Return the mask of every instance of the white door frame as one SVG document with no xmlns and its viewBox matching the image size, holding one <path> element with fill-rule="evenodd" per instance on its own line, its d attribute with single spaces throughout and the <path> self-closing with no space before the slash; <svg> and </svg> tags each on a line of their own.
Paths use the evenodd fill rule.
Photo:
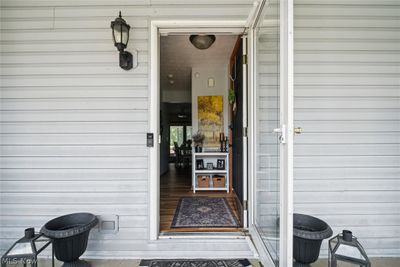
<svg viewBox="0 0 400 267">
<path fill-rule="evenodd" d="M 222 32 L 241 29 L 243 34 L 256 13 L 254 8 L 247 21 L 236 20 L 224 21 L 214 21 L 206 20 L 202 21 L 184 20 L 152 20 L 150 27 L 150 75 L 149 79 L 150 85 L 150 122 L 149 129 L 154 135 L 154 146 L 149 149 L 149 236 L 150 240 L 159 240 L 160 204 L 160 179 L 159 126 L 160 94 L 159 89 L 160 65 L 159 58 L 160 44 L 159 39 L 160 29 L 169 32 Z M 280 237 L 280 266 L 291 267 L 292 263 L 293 203 L 293 0 L 281 0 L 280 15 L 280 48 L 281 54 L 280 63 L 280 86 L 281 96 L 284 100 L 280 111 L 289 110 L 288 114 L 281 113 L 281 123 L 286 126 L 286 144 L 281 146 L 281 153 L 288 161 L 281 163 L 281 175 L 280 179 L 281 197 L 281 206 L 280 210 L 281 218 Z M 255 127 L 254 114 L 254 75 L 250 75 L 249 86 L 248 128 L 249 136 L 249 175 L 248 179 L 250 191 L 249 202 L 249 226 L 254 225 L 254 200 L 255 158 L 254 151 L 255 143 L 253 127 Z M 254 74 L 253 63 L 254 57 L 253 45 L 250 37 L 249 54 L 249 72 Z M 256 243 L 263 242 L 260 240 L 252 240 Z M 260 238 L 255 233 L 254 239 Z M 251 38 L 254 33 L 250 31 Z M 272 263 L 270 257 L 268 261 Z"/>
<path fill-rule="evenodd" d="M 149 108 L 150 114 L 149 121 L 150 119 L 149 131 L 154 134 L 154 146 L 149 149 L 149 159 L 148 163 L 149 175 L 149 236 L 150 240 L 155 240 L 159 239 L 160 209 L 160 172 L 159 129 L 160 119 L 159 115 L 160 105 L 160 63 L 159 59 L 160 43 L 159 39 L 160 33 L 191 33 L 195 32 L 220 33 L 227 33 L 240 35 L 244 33 L 246 25 L 246 21 L 240 20 L 201 20 L 197 21 L 191 20 L 152 20 L 150 27 L 150 81 L 150 101 Z"/>
<path fill-rule="evenodd" d="M 280 267 L 292 267 L 293 261 L 293 190 L 293 103 L 294 96 L 293 85 L 294 54 L 293 37 L 293 0 L 280 0 L 280 90 L 280 126 L 286 142 L 280 145 L 280 230 L 279 243 L 280 247 L 279 264 Z M 250 218 L 249 230 L 255 244 L 259 251 L 261 261 L 268 266 L 275 266 L 263 244 L 263 240 L 254 226 L 255 205 L 256 153 L 256 133 L 257 123 L 255 115 L 256 111 L 256 86 L 255 77 L 256 73 L 255 58 L 255 51 L 251 51 L 249 62 L 250 75 L 249 110 L 249 162 L 250 190 L 249 206 Z M 251 43 L 254 39 L 255 32 L 250 29 L 250 49 L 254 50 L 255 44 Z M 259 4 L 259 9 L 256 15 L 259 14 L 264 5 L 268 4 L 266 0 L 262 0 Z M 253 22 L 257 23 L 256 18 Z M 254 28 L 255 24 L 250 27 Z"/>
</svg>

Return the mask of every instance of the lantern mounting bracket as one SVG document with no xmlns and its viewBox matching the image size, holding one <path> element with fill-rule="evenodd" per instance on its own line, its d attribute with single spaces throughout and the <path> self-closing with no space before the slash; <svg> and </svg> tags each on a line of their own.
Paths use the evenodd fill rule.
<svg viewBox="0 0 400 267">
<path fill-rule="evenodd" d="M 133 65 L 133 57 L 131 53 L 127 51 L 121 51 L 119 55 L 119 65 L 122 69 L 127 70 L 128 70 L 132 69 Z"/>
</svg>

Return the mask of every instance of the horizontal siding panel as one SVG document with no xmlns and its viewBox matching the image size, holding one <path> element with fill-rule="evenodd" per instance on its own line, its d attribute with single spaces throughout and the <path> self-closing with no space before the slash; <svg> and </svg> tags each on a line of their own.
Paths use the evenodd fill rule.
<svg viewBox="0 0 400 267">
<path fill-rule="evenodd" d="M 368 19 L 361 17 L 358 18 L 350 17 L 347 18 L 336 14 L 328 16 L 318 16 L 318 14 L 313 14 L 313 16 L 298 16 L 300 15 L 294 17 L 294 23 L 295 27 L 303 28 L 307 27 L 308 28 L 338 28 L 346 30 L 354 28 L 364 28 L 383 28 L 387 29 L 398 28 L 399 22 L 395 17 L 391 17 L 383 18 L 376 19 L 376 17 L 371 17 Z M 348 26 L 351 25 L 351 27 Z"/>
<path fill-rule="evenodd" d="M 302 210 L 303 213 L 310 214 L 314 216 L 323 216 L 328 215 L 340 217 L 340 216 L 353 215 L 363 216 L 371 214 L 374 215 L 391 215 L 395 211 L 400 211 L 400 203 L 377 203 L 371 202 L 369 203 L 352 203 L 351 205 L 343 206 L 339 209 L 337 208 L 338 204 L 336 203 L 316 203 L 313 205 L 301 203 L 295 203 L 294 208 L 297 210 Z M 259 206 L 261 214 L 268 215 L 265 211 L 272 210 L 276 207 L 275 204 L 262 204 Z M 361 227 L 367 228 L 372 226 L 365 225 Z"/>
<path fill-rule="evenodd" d="M 400 166 L 395 167 L 379 168 L 372 166 L 361 168 L 354 167 L 350 168 L 349 167 L 331 168 L 324 168 L 323 170 L 319 171 L 312 167 L 308 168 L 295 168 L 294 171 L 296 179 L 321 179 L 319 180 L 332 179 L 379 179 L 383 178 L 392 179 L 398 179 L 400 171 Z"/>
<path fill-rule="evenodd" d="M 22 99 L 14 100 L 16 99 L 4 100 L 4 99 L 0 101 L 0 106 L 2 111 L 40 110 L 100 110 L 140 110 L 147 109 L 149 105 L 146 98 L 137 97 L 132 99 L 121 98 L 107 99 L 100 98 L 80 99 L 39 99 L 31 100 Z"/>
<path fill-rule="evenodd" d="M 48 29 L 46 30 L 63 29 L 82 29 L 84 26 L 84 29 L 104 29 L 105 20 L 112 21 L 116 17 L 110 15 L 108 19 L 93 18 L 89 17 L 76 19 L 64 18 L 42 17 L 34 17 L 27 15 L 30 17 L 20 17 L 18 14 L 14 17 L 10 17 L 15 14 L 16 9 L 7 8 L 8 12 L 7 17 L 0 18 L 2 25 L 2 30 L 41 30 Z M 144 28 L 148 26 L 148 19 L 144 17 L 145 18 L 137 18 L 129 17 L 129 24 L 134 26 L 134 28 Z M 53 14 L 53 10 L 51 13 Z"/>
<path fill-rule="evenodd" d="M 14 1 L 6 0 L 1 4 L 4 6 L 19 6 L 24 7 L 29 6 L 27 7 L 46 6 L 62 6 L 69 5 L 78 7 L 81 6 L 85 6 L 108 5 L 133 5 L 131 6 L 138 5 L 146 5 L 150 4 L 150 0 L 137 0 L 133 2 L 125 0 L 118 0 L 111 3 L 107 1 L 103 0 L 71 0 L 66 3 L 62 1 L 58 0 L 34 0 L 30 1 L 22 0 L 16 0 Z"/>
<path fill-rule="evenodd" d="M 167 5 L 152 7 L 152 8 L 137 6 L 139 7 L 133 7 L 125 6 L 123 12 L 123 17 L 125 18 L 141 16 L 140 17 L 146 16 L 157 17 L 176 17 L 178 16 L 183 19 L 186 18 L 217 18 L 222 16 L 226 18 L 230 18 L 235 17 L 235 19 L 246 19 L 251 9 L 252 4 L 245 6 L 244 5 L 232 5 L 196 5 L 192 6 L 186 5 Z M 95 17 L 107 17 L 111 14 L 118 14 L 120 7 L 105 7 L 98 6 L 94 7 L 80 7 L 79 9 L 71 7 L 61 7 L 55 9 L 55 16 L 58 17 L 88 17 L 86 16 Z"/>
<path fill-rule="evenodd" d="M 307 16 L 329 16 L 333 14 L 342 16 L 348 16 L 353 18 L 370 16 L 377 18 L 382 18 L 384 19 L 388 17 L 396 17 L 400 9 L 398 4 L 390 6 L 391 5 L 371 5 L 367 6 L 353 5 L 335 5 L 330 2 L 332 4 L 326 5 L 296 5 L 294 9 L 294 15 Z"/>
<path fill-rule="evenodd" d="M 59 98 L 63 99 L 76 98 L 113 98 L 117 97 L 124 98 L 131 98 L 146 97 L 148 96 L 148 92 L 145 86 L 136 84 L 128 85 L 115 85 L 111 84 L 104 86 L 105 85 L 91 86 L 93 85 L 84 86 L 79 84 L 68 86 L 63 85 L 59 87 L 49 86 L 40 86 L 40 84 L 33 85 L 4 87 L 2 89 L 2 99 L 9 99 L 50 99 Z"/>
<path fill-rule="evenodd" d="M 365 144 L 369 143 L 378 144 L 398 144 L 400 138 L 399 134 L 395 132 L 391 133 L 366 133 L 305 133 L 301 135 L 296 136 L 296 144 Z M 261 134 L 260 136 L 261 144 L 276 144 L 276 137 L 272 134 Z"/>
<path fill-rule="evenodd" d="M 366 51 L 368 52 L 356 51 L 336 51 L 326 51 L 322 52 L 316 51 L 295 51 L 294 55 L 294 59 L 298 64 L 307 63 L 336 63 L 340 62 L 345 63 L 359 64 L 372 63 L 395 63 L 400 62 L 400 53 L 394 53 L 393 51 L 390 53 L 386 51 L 378 52 Z M 266 64 L 279 62 L 279 56 L 275 53 L 270 52 L 267 51 L 258 57 L 258 59 L 262 64 Z"/>
<path fill-rule="evenodd" d="M 46 41 L 48 42 L 32 41 L 20 42 L 2 41 L 1 46 L 2 52 L 10 53 L 13 52 L 56 52 L 60 53 L 67 52 L 102 52 L 115 51 L 116 54 L 118 52 L 113 49 L 112 42 L 109 40 L 85 39 L 87 40 L 65 40 L 61 42 L 57 41 Z M 139 39 L 135 40 L 133 38 L 132 43 L 134 42 L 134 47 L 128 47 L 128 49 L 135 49 L 139 51 L 139 53 L 148 51 L 148 45 L 147 41 Z"/>
<path fill-rule="evenodd" d="M 365 51 L 363 52 L 372 51 L 392 51 L 396 53 L 399 51 L 399 40 L 393 39 L 380 40 L 368 39 L 339 39 L 331 38 L 333 39 L 316 38 L 312 39 L 304 38 L 296 38 L 296 51 L 333 51 Z M 276 38 L 276 35 L 271 36 L 265 35 L 264 39 L 265 38 L 269 38 L 269 42 L 260 47 L 260 48 L 264 50 L 271 49 L 278 49 L 279 44 L 278 39 L 274 40 L 270 38 Z"/>
<path fill-rule="evenodd" d="M 112 86 L 117 86 L 115 87 L 124 86 L 128 86 L 143 87 L 147 86 L 148 82 L 147 75 L 139 74 L 130 76 L 119 74 L 114 75 L 108 75 L 104 76 L 92 75 L 84 75 L 70 76 L 66 75 L 58 76 L 41 77 L 29 76 L 20 77 L 16 78 L 11 76 L 3 76 L 2 81 L 2 86 L 7 87 L 55 87 L 60 86 L 65 88 L 65 86 Z"/>
<path fill-rule="evenodd" d="M 140 180 L 134 179 L 136 180 L 121 180 L 117 181 L 113 180 L 109 181 L 99 181 L 95 183 L 91 181 L 20 181 L 2 181 L 1 183 L 3 193 L 19 193 L 28 192 L 32 193 L 36 192 L 41 193 L 47 192 L 51 193 L 76 192 L 92 194 L 104 192 L 106 193 L 113 192 L 117 193 L 138 192 L 146 192 L 148 183 L 146 179 Z"/>
<path fill-rule="evenodd" d="M 2 143 L 6 145 L 145 145 L 145 135 L 141 134 L 4 134 L 2 137 Z"/>
<path fill-rule="evenodd" d="M 114 63 L 103 63 L 98 65 L 94 65 L 93 63 L 70 64 L 66 65 L 56 64 L 36 65 L 30 66 L 3 66 L 2 71 L 2 75 L 7 77 L 12 76 L 39 76 L 62 75 L 117 75 L 123 73 L 123 70 L 120 68 L 116 68 L 118 65 L 116 59 Z M 147 74 L 148 68 L 147 64 L 142 63 L 136 68 L 131 71 L 132 74 Z"/>
<path fill-rule="evenodd" d="M 295 86 L 294 91 L 295 97 L 399 97 L 400 93 L 397 86 L 393 85 L 350 85 L 352 86 L 343 85 L 339 87 L 331 85 L 311 85 L 313 84 L 305 85 L 299 85 L 299 84 Z M 261 84 L 258 96 L 269 97 L 274 97 L 279 95 L 279 91 L 277 86 L 270 86 L 270 90 L 265 90 L 269 87 Z"/>
<path fill-rule="evenodd" d="M 101 29 L 105 30 L 105 21 L 110 21 L 114 20 L 116 15 L 110 13 L 107 17 L 84 17 L 78 18 L 80 19 L 75 18 L 55 17 L 54 22 L 54 28 L 57 29 Z M 130 36 L 132 32 L 132 30 L 146 28 L 149 26 L 149 17 L 142 17 L 138 16 L 132 17 L 133 16 L 126 17 L 128 16 L 123 15 L 124 17 L 131 26 Z M 135 38 L 137 36 L 132 36 Z M 109 28 L 108 31 L 109 33 Z"/>
<path fill-rule="evenodd" d="M 6 191 L 1 194 L 0 198 L 2 202 L 2 205 L 13 204 L 22 204 L 26 203 L 35 204 L 47 204 L 49 203 L 62 205 L 77 204 L 116 204 L 114 205 L 123 204 L 146 204 L 147 194 L 142 192 L 130 192 L 127 193 L 125 189 L 120 192 L 109 193 L 113 190 L 102 190 L 104 191 L 93 190 L 93 192 L 87 191 L 92 187 L 93 182 L 86 182 L 86 191 L 84 193 L 84 189 L 70 190 L 66 189 L 62 191 L 62 198 L 60 195 L 61 190 L 49 191 L 50 186 L 48 186 L 42 191 L 37 189 L 37 188 L 31 191 L 25 189 L 26 192 L 19 192 L 7 193 Z M 67 184 L 64 182 L 53 182 L 53 184 Z M 120 183 L 120 180 L 115 180 L 114 184 Z M 18 184 L 14 181 L 12 182 L 8 182 L 8 184 Z M 79 184 L 85 184 L 85 182 L 81 181 Z M 45 182 L 40 182 L 37 184 L 42 184 Z M 0 184 L 6 184 L 4 181 Z M 50 183 L 50 181 L 46 181 L 46 183 Z M 27 181 L 21 181 L 25 183 Z M 135 191 L 139 190 L 131 190 Z M 72 191 L 74 192 L 67 192 Z"/>
<path fill-rule="evenodd" d="M 1 17 L 3 19 L 9 19 L 13 18 L 14 19 L 35 18 L 53 18 L 54 14 L 54 10 L 52 7 L 24 8 L 7 8 L 8 5 L 3 1 L 1 3 L 1 7 L 2 7 L 0 11 Z M 9 2 L 13 2 L 15 1 L 11 1 Z"/>
<path fill-rule="evenodd" d="M 75 134 L 84 133 L 88 134 L 95 133 L 143 133 L 147 132 L 148 122 L 137 122 L 133 121 L 128 123 L 126 122 L 112 122 L 114 121 L 106 122 L 68 122 L 62 121 L 64 122 L 0 122 L 0 126 L 3 134 L 11 134 L 15 133 L 22 134 Z"/>
<path fill-rule="evenodd" d="M 59 215 L 57 213 L 52 215 L 43 215 L 37 216 L 33 215 L 29 216 L 28 215 L 12 216 L 0 216 L 0 225 L 4 227 L 21 227 L 25 228 L 29 227 L 34 226 L 38 228 L 45 224 L 48 221 Z M 137 216 L 132 215 L 128 216 L 119 216 L 119 226 L 122 228 L 144 228 L 147 224 L 147 216 Z"/>
<path fill-rule="evenodd" d="M 98 240 L 145 240 L 148 236 L 146 229 L 140 228 L 119 228 L 118 232 L 114 234 L 103 234 L 98 231 L 98 229 L 94 229 L 91 231 L 89 236 L 90 240 L 89 242 L 95 242 Z M 2 229 L 2 235 L 4 239 L 16 239 L 21 236 L 25 229 L 21 228 L 8 227 Z"/>
<path fill-rule="evenodd" d="M 333 214 L 335 215 L 318 215 L 318 217 L 328 223 L 332 227 L 346 227 L 347 229 L 351 229 L 351 227 L 355 227 L 364 225 L 371 226 L 398 226 L 399 217 L 394 215 L 367 215 L 363 216 L 357 215 L 353 215 L 349 214 L 344 216 L 340 216 Z M 260 224 L 267 225 L 271 225 L 276 224 L 276 218 L 271 216 L 262 216 L 259 220 Z M 394 248 L 389 246 L 384 246 L 387 249 Z"/>
<path fill-rule="evenodd" d="M 29 168 L 27 169 L 34 168 L 143 168 L 147 167 L 148 163 L 147 158 L 143 157 L 2 157 L 0 160 L 0 165 L 4 168 Z"/>
<path fill-rule="evenodd" d="M 68 51 L 61 54 L 52 52 L 27 52 L 15 54 L 16 53 L 2 53 L 2 59 L 1 66 L 15 66 L 22 67 L 21 64 L 24 64 L 24 66 L 46 66 L 46 64 L 86 64 L 89 66 L 94 66 L 98 64 L 108 64 L 106 63 L 118 64 L 119 56 L 115 51 L 93 52 L 70 52 Z M 148 62 L 148 52 L 143 52 L 139 53 L 137 59 L 139 64 Z"/>
<path fill-rule="evenodd" d="M 347 133 L 370 132 L 400 132 L 400 122 L 396 120 L 380 120 L 358 121 L 335 121 L 333 124 L 332 121 L 313 121 L 295 120 L 294 122 L 296 126 L 301 126 L 304 133 Z M 259 127 L 259 131 L 267 133 L 272 132 L 272 130 L 278 126 L 277 121 L 260 121 Z M 297 136 L 294 141 L 296 142 Z"/>
<path fill-rule="evenodd" d="M 214 4 L 212 5 L 225 4 L 245 4 L 250 5 L 252 1 L 248 0 L 219 0 L 215 1 L 207 0 L 200 2 L 192 0 L 174 0 L 170 1 L 160 0 L 143 0 L 137 1 L 118 0 L 110 2 L 105 0 L 73 0 L 66 2 L 59 0 L 34 0 L 30 1 L 22 0 L 6 0 L 1 4 L 4 6 L 22 6 L 20 7 L 29 6 L 35 7 L 38 6 L 74 6 L 78 7 L 95 6 L 116 6 L 120 5 L 129 6 L 158 5 L 197 5 L 201 4 L 206 5 Z"/>
<path fill-rule="evenodd" d="M 347 98 L 339 97 L 335 98 L 333 97 L 329 98 L 313 97 L 298 97 L 297 100 L 298 100 L 295 104 L 295 109 L 313 109 L 311 108 L 320 109 L 335 109 L 333 108 L 344 109 L 368 108 L 373 109 L 395 109 L 400 107 L 400 98 L 396 97 L 378 98 Z M 261 98 L 259 102 L 259 108 L 279 108 L 279 103 L 277 98 L 273 97 L 267 98 Z"/>
<path fill-rule="evenodd" d="M 2 29 L 16 30 L 23 29 L 29 29 L 44 30 L 44 29 L 48 30 L 52 30 L 54 23 L 52 18 L 37 20 L 33 19 L 29 20 L 29 19 L 24 21 L 6 20 L 0 18 L 1 28 Z"/>
<path fill-rule="evenodd" d="M 294 120 L 320 120 L 324 121 L 329 120 L 342 120 L 340 121 L 349 120 L 354 120 L 358 121 L 363 120 L 400 120 L 400 108 L 394 109 L 357 109 L 353 108 L 349 109 L 341 108 L 319 109 L 317 113 L 315 109 L 308 108 L 306 109 L 299 109 L 294 110 L 295 114 L 294 115 Z M 268 120 L 275 120 L 278 114 L 276 109 L 264 109 L 260 111 L 260 116 L 262 116 Z"/>
<path fill-rule="evenodd" d="M 68 44 L 74 41 L 101 40 L 107 40 L 112 46 L 111 33 L 111 29 L 109 28 L 109 21 L 103 22 L 103 28 L 99 29 L 87 29 L 86 27 L 81 29 L 55 29 L 50 32 L 47 30 L 2 30 L 1 33 L 3 38 L 3 42 L 7 43 L 12 42 L 24 43 L 25 42 L 37 42 L 42 43 L 66 41 Z M 135 42 L 139 40 L 148 40 L 148 31 L 146 25 L 144 28 L 132 27 L 129 34 L 130 41 Z M 105 24 L 108 26 L 104 28 Z M 81 26 L 85 26 L 84 24 Z"/>
<path fill-rule="evenodd" d="M 22 122 L 26 121 L 29 122 L 38 121 L 36 122 L 70 121 L 74 122 L 81 121 L 81 122 L 88 121 L 142 121 L 142 122 L 146 121 L 148 117 L 148 113 L 146 109 L 129 111 L 125 110 L 105 110 L 101 109 L 95 110 L 51 110 L 45 111 L 41 110 L 21 111 L 2 111 L 0 119 L 5 122 Z"/>
<path fill-rule="evenodd" d="M 370 202 L 400 202 L 399 191 L 362 191 L 358 192 L 350 191 L 334 191 L 330 193 L 323 191 L 323 188 L 321 188 L 320 192 L 314 192 L 312 195 L 308 192 L 295 192 L 295 203 L 315 203 L 316 198 L 320 202 L 326 202 L 347 203 Z"/>
<path fill-rule="evenodd" d="M 10 157 L 138 157 L 147 156 L 148 148 L 144 146 L 131 146 L 123 145 L 103 146 L 99 145 L 95 146 L 59 146 L 55 145 L 47 146 L 41 145 L 33 146 L 29 146 L 16 145 L 12 146 L 0 146 L 0 155 Z"/>
<path fill-rule="evenodd" d="M 400 156 L 396 155 L 396 156 L 358 156 L 328 156 L 326 155 L 322 157 L 320 156 L 295 156 L 294 167 L 301 168 L 309 168 L 314 167 L 314 168 L 337 167 L 367 167 L 372 165 L 377 168 L 388 167 L 396 167 L 400 166 Z M 259 161 L 260 159 L 259 168 L 266 168 L 270 167 L 275 168 L 279 166 L 279 162 L 277 156 L 270 155 L 266 154 L 267 155 L 260 155 Z"/>
<path fill-rule="evenodd" d="M 396 156 L 399 155 L 400 145 L 388 144 L 348 144 L 344 145 L 340 144 L 329 145 L 301 144 L 296 144 L 295 142 L 294 153 L 295 157 L 308 156 L 375 156 Z M 279 152 L 276 145 L 261 145 L 259 151 L 260 154 L 264 154 L 267 153 L 274 156 L 278 155 Z"/>
<path fill-rule="evenodd" d="M 108 168 L 103 168 L 100 166 L 97 168 L 93 168 L 89 169 L 84 167 L 72 169 L 61 169 L 63 168 L 55 169 L 50 168 L 40 169 L 0 169 L 0 174 L 3 181 L 10 180 L 22 180 L 24 181 L 29 180 L 34 181 L 38 180 L 53 181 L 64 181 L 68 180 L 72 181 L 87 180 L 95 181 L 126 180 L 142 180 L 148 178 L 148 171 L 145 166 L 135 169 L 131 168 L 127 169 Z"/>
<path fill-rule="evenodd" d="M 330 74 L 334 73 L 341 74 L 362 74 L 366 73 L 371 74 L 399 74 L 398 63 L 349 63 L 339 62 L 335 64 L 330 62 L 329 63 L 321 62 L 298 63 L 294 69 L 294 74 L 306 74 L 310 73 L 321 74 Z M 279 73 L 279 66 L 274 62 L 269 62 L 269 64 L 263 64 L 263 67 L 260 68 L 260 71 L 264 72 L 273 73 Z"/>
<path fill-rule="evenodd" d="M 133 215 L 131 214 L 146 216 L 147 214 L 147 205 L 139 204 L 112 204 L 108 205 L 102 204 L 74 204 L 64 205 L 42 204 L 30 204 L 25 203 L 21 204 L 2 205 L 2 216 L 15 216 L 23 214 L 26 216 L 49 216 L 66 214 L 84 211 L 96 214 L 117 214 L 121 216 L 128 215 Z"/>
<path fill-rule="evenodd" d="M 308 180 L 315 179 L 323 181 L 333 179 L 339 180 L 348 179 L 389 179 L 398 179 L 399 176 L 400 168 L 396 166 L 397 167 L 387 167 L 383 168 L 375 167 L 327 167 L 318 169 L 312 167 L 294 168 L 294 176 L 296 179 L 304 179 Z M 260 168 L 258 165 L 257 174 L 259 179 L 269 179 L 269 177 L 275 178 L 279 177 L 278 170 L 276 167 L 264 168 Z"/>
<path fill-rule="evenodd" d="M 400 179 L 386 179 L 383 178 L 374 180 L 346 179 L 339 179 L 329 180 L 327 179 L 322 182 L 322 181 L 314 179 L 309 180 L 301 179 L 296 179 L 294 182 L 294 188 L 296 188 L 296 192 L 310 192 L 310 193 L 322 191 L 326 192 L 337 191 L 354 191 L 352 192 L 361 191 L 391 191 L 400 190 Z M 279 180 L 273 181 L 264 180 L 257 183 L 257 187 L 268 189 L 271 188 L 279 188 Z M 324 189 L 321 189 L 321 186 L 324 186 Z M 400 198 L 400 193 L 398 193 L 398 197 Z M 396 209 L 400 212 L 400 208 Z"/>
<path fill-rule="evenodd" d="M 374 75 L 356 74 L 304 74 L 296 75 L 294 79 L 295 87 L 300 86 L 361 86 L 359 85 L 366 86 L 376 85 L 383 86 L 396 86 L 398 82 L 397 75 L 393 74 L 376 74 Z M 277 86 L 279 81 L 278 76 L 260 76 L 260 86 Z"/>
<path fill-rule="evenodd" d="M 295 32 L 294 38 L 321 39 L 334 39 L 339 40 L 343 39 L 348 40 L 354 39 L 369 40 L 400 40 L 400 36 L 397 29 L 387 28 L 381 28 L 377 29 L 371 28 L 365 26 L 361 28 L 354 28 L 356 27 L 339 28 L 323 27 L 319 24 L 318 27 L 298 27 Z"/>
</svg>

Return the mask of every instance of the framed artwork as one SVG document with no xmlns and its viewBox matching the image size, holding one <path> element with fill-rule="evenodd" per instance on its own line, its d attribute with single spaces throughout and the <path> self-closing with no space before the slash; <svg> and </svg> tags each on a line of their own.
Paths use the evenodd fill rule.
<svg viewBox="0 0 400 267">
<path fill-rule="evenodd" d="M 197 159 L 196 162 L 196 169 L 199 170 L 203 170 L 204 168 L 204 163 L 203 159 Z"/>
<path fill-rule="evenodd" d="M 214 168 L 213 163 L 207 163 L 207 168 L 208 170 L 212 170 Z"/>
<path fill-rule="evenodd" d="M 224 123 L 223 100 L 223 96 L 198 96 L 198 130 L 205 135 L 204 143 L 206 147 L 220 147 L 219 137 L 220 139 L 220 133 L 224 131 Z"/>
<path fill-rule="evenodd" d="M 217 162 L 217 169 L 224 170 L 225 168 L 225 160 L 223 159 L 218 159 Z"/>
</svg>

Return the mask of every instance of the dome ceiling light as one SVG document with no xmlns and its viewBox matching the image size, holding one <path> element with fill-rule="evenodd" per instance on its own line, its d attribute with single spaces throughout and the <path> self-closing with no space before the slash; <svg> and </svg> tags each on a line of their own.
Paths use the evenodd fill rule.
<svg viewBox="0 0 400 267">
<path fill-rule="evenodd" d="M 191 43 L 197 48 L 202 50 L 207 49 L 215 42 L 216 38 L 216 36 L 214 35 L 191 35 L 190 38 L 189 37 Z"/>
</svg>

